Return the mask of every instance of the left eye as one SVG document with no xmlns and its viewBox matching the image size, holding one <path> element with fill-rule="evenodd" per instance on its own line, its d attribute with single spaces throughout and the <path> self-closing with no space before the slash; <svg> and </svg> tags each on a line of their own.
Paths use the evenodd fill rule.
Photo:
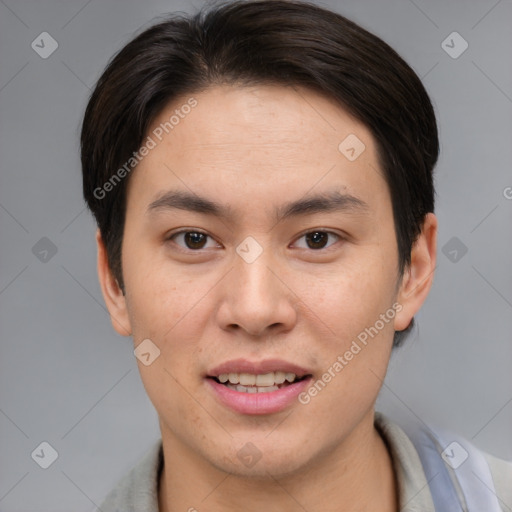
<svg viewBox="0 0 512 512">
<path fill-rule="evenodd" d="M 299 239 L 305 239 L 306 241 L 307 247 L 301 247 L 303 248 L 317 250 L 326 248 L 327 241 L 329 236 L 333 236 L 337 238 L 337 239 L 341 239 L 341 237 L 334 233 L 326 231 L 311 231 L 301 236 Z"/>
</svg>

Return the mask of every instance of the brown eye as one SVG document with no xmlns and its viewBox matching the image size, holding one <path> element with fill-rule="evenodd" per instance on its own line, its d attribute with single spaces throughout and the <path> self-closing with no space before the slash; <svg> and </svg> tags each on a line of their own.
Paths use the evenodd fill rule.
<svg viewBox="0 0 512 512">
<path fill-rule="evenodd" d="M 314 232 L 306 234 L 306 238 L 307 242 L 310 248 L 315 249 L 319 249 L 324 248 L 328 240 L 328 234 L 324 232 Z"/>
<path fill-rule="evenodd" d="M 306 242 L 306 246 L 303 245 L 301 248 L 303 248 L 315 250 L 319 250 L 327 248 L 334 243 L 336 240 L 328 245 L 329 241 L 329 237 L 335 237 L 335 239 L 341 239 L 341 236 L 331 232 L 327 231 L 322 231 L 318 230 L 316 231 L 312 231 L 301 236 L 299 240 L 303 238 Z"/>
<path fill-rule="evenodd" d="M 181 231 L 170 236 L 169 239 L 175 241 L 180 247 L 194 251 L 204 249 L 207 243 L 209 236 L 204 233 L 196 231 Z M 177 241 L 181 239 L 181 242 Z"/>
<path fill-rule="evenodd" d="M 201 249 L 204 245 L 207 237 L 204 234 L 196 232 L 186 232 L 184 238 L 184 240 L 188 248 L 195 249 Z"/>
</svg>

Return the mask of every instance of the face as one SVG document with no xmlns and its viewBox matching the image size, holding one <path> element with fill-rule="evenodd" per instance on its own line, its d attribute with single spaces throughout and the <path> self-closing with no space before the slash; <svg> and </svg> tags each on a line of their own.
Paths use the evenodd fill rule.
<svg viewBox="0 0 512 512">
<path fill-rule="evenodd" d="M 161 127 L 190 97 L 184 97 L 161 112 L 147 134 L 156 142 L 130 177 L 122 252 L 122 264 L 126 295 L 121 294 L 103 262 L 104 250 L 100 242 L 100 280 L 117 331 L 132 334 L 135 346 L 148 339 L 151 364 L 138 363 L 144 386 L 158 413 L 163 438 L 182 452 L 224 471 L 255 476 L 291 474 L 349 446 L 373 417 L 373 407 L 389 361 L 394 331 L 405 329 L 429 289 L 420 282 L 432 264 L 433 237 L 420 237 L 411 267 L 401 280 L 397 272 L 398 254 L 389 190 L 379 168 L 376 146 L 368 129 L 327 98 L 306 90 L 274 86 L 242 87 L 216 86 L 193 96 L 196 102 L 163 137 Z"/>
</svg>

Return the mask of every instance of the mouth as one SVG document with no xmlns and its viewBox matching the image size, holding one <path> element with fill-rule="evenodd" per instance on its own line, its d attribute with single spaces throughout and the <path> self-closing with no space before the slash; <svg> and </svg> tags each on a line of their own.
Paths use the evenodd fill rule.
<svg viewBox="0 0 512 512">
<path fill-rule="evenodd" d="M 242 373 L 223 373 L 216 376 L 209 376 L 208 378 L 212 379 L 218 383 L 224 385 L 231 390 L 243 393 L 265 393 L 274 392 L 311 377 L 311 373 L 300 376 L 292 372 L 277 371 L 260 374 Z"/>
<path fill-rule="evenodd" d="M 277 359 L 258 362 L 251 362 L 244 359 L 237 359 L 222 364 L 210 370 L 205 376 L 205 380 L 215 399 L 221 404 L 238 413 L 246 415 L 271 414 L 279 412 L 293 405 L 297 400 L 298 395 L 312 382 L 312 373 L 300 366 Z"/>
</svg>

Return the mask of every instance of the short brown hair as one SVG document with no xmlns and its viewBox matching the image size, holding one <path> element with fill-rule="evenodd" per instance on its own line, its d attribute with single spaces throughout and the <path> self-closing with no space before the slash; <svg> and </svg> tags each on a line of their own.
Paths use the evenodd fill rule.
<svg viewBox="0 0 512 512">
<path fill-rule="evenodd" d="M 141 145 L 152 121 L 171 100 L 185 94 L 197 93 L 217 84 L 247 85 L 260 84 L 278 84 L 307 87 L 331 98 L 368 128 L 375 138 L 382 170 L 391 194 L 399 259 L 399 274 L 409 265 L 412 246 L 420 232 L 425 215 L 434 210 L 433 169 L 438 158 L 439 148 L 436 120 L 431 102 L 419 78 L 398 54 L 382 40 L 341 15 L 307 2 L 292 0 L 239 0 L 206 6 L 193 16 L 173 15 L 140 33 L 114 56 L 99 79 L 86 108 L 81 135 L 81 154 L 84 197 L 97 222 L 107 249 L 110 268 L 123 289 L 121 251 L 125 217 L 127 176 L 99 198 L 98 191 Z M 396 344 L 401 340 L 398 332 L 395 337 Z"/>
</svg>

